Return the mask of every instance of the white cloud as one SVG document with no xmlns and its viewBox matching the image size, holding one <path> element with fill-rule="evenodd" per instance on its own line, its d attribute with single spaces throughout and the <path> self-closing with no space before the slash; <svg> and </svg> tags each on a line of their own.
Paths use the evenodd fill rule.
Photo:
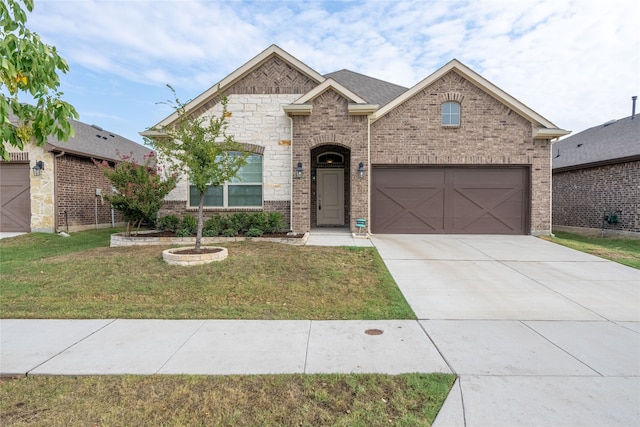
<svg viewBox="0 0 640 427">
<path fill-rule="evenodd" d="M 634 0 L 532 0 L 510 1 L 497 0 L 471 1 L 345 1 L 341 2 L 299 1 L 124 1 L 38 1 L 28 23 L 48 42 L 56 45 L 76 73 L 86 70 L 120 80 L 130 88 L 169 83 L 195 96 L 208 88 L 274 42 L 317 71 L 325 73 L 345 68 L 407 86 L 415 84 L 455 57 L 559 126 L 579 131 L 610 118 L 619 118 L 630 114 L 630 96 L 640 93 L 640 37 L 636 27 L 640 19 L 640 5 Z M 160 90 L 154 100 L 167 95 Z"/>
</svg>

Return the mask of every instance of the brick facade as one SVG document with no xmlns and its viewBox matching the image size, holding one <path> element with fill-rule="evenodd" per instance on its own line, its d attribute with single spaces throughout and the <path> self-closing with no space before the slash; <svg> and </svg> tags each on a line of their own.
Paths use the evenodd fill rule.
<svg viewBox="0 0 640 427">
<path fill-rule="evenodd" d="M 58 230 L 65 231 L 68 227 L 70 231 L 94 228 L 97 222 L 98 227 L 110 226 L 112 220 L 110 203 L 96 195 L 96 189 L 100 189 L 104 195 L 111 193 L 111 183 L 104 175 L 102 169 L 94 164 L 91 159 L 67 155 L 56 158 L 56 226 Z M 120 223 L 125 220 L 119 212 L 114 211 L 115 223 Z"/>
<path fill-rule="evenodd" d="M 530 233 L 535 234 L 550 234 L 550 207 L 549 192 L 551 183 L 550 142 L 546 140 L 533 140 L 531 123 L 454 71 L 451 71 L 375 122 L 371 126 L 371 161 L 373 165 L 515 165 L 530 167 Z M 461 104 L 460 127 L 443 127 L 441 123 L 441 103 L 454 99 Z"/>
<path fill-rule="evenodd" d="M 619 222 L 615 224 L 604 223 L 604 229 L 640 233 L 640 161 L 609 165 L 553 173 L 553 226 L 559 226 L 578 227 L 599 229 L 603 227 L 603 216 L 619 211 L 617 214 Z"/>
<path fill-rule="evenodd" d="M 348 100 L 330 88 L 311 102 L 313 109 L 309 116 L 293 116 L 293 164 L 301 162 L 305 171 L 301 179 L 295 179 L 293 183 L 293 230 L 299 232 L 307 231 L 316 224 L 311 220 L 315 218 L 315 184 L 312 189 L 312 177 L 316 170 L 312 167 L 311 154 L 323 152 L 319 148 L 325 146 L 326 151 L 335 151 L 332 147 L 339 146 L 346 150 L 350 162 L 345 166 L 345 184 L 349 189 L 349 203 L 345 208 L 346 225 L 352 230 L 356 230 L 355 224 L 356 218 L 368 218 L 368 188 L 366 179 L 361 179 L 351 171 L 357 171 L 359 162 L 367 163 L 368 133 L 366 116 L 350 116 L 348 112 Z"/>
</svg>

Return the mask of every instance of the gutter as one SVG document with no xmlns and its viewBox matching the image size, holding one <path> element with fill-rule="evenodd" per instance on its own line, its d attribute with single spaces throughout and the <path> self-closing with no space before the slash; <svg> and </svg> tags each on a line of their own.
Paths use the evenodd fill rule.
<svg viewBox="0 0 640 427">
<path fill-rule="evenodd" d="M 552 173 L 558 173 L 568 171 L 585 169 L 618 164 L 632 162 L 636 161 L 640 161 L 640 153 L 639 155 L 635 155 L 619 158 L 599 161 L 568 166 L 560 167 L 556 168 L 552 168 Z"/>
</svg>

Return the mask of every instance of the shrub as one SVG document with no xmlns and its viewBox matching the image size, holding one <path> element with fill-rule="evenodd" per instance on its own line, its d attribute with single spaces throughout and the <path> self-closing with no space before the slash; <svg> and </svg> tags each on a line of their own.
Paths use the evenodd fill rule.
<svg viewBox="0 0 640 427">
<path fill-rule="evenodd" d="M 233 237 L 237 236 L 238 232 L 233 228 L 225 228 L 227 229 L 223 230 L 222 235 L 226 237 Z"/>
<path fill-rule="evenodd" d="M 156 223 L 156 227 L 160 230 L 173 231 L 175 232 L 179 227 L 181 220 L 175 215 L 168 215 L 157 219 Z"/>
<path fill-rule="evenodd" d="M 286 222 L 285 222 L 283 214 L 279 212 L 267 212 L 268 220 L 268 225 L 265 231 L 270 233 L 274 233 L 278 232 L 286 227 Z"/>
<path fill-rule="evenodd" d="M 197 224 L 198 226 L 197 220 L 194 216 L 186 214 L 183 218 L 180 224 L 180 228 L 185 231 L 189 233 L 189 235 L 193 235 L 196 234 L 197 230 Z"/>
<path fill-rule="evenodd" d="M 263 235 L 263 231 L 261 229 L 254 227 L 247 229 L 246 236 L 249 237 L 260 237 Z"/>
<path fill-rule="evenodd" d="M 176 236 L 179 237 L 188 237 L 192 236 L 193 233 L 187 228 L 182 228 L 176 231 Z"/>
<path fill-rule="evenodd" d="M 207 219 L 203 227 L 203 235 L 206 235 L 206 237 L 213 237 L 219 235 L 224 228 L 224 221 L 223 217 L 219 215 L 215 215 Z"/>
</svg>

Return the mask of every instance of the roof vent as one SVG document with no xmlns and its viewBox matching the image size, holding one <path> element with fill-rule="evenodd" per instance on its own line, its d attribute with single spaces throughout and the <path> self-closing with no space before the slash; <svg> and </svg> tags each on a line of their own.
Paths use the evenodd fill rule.
<svg viewBox="0 0 640 427">
<path fill-rule="evenodd" d="M 580 144 L 577 144 L 577 148 L 581 147 L 582 146 L 584 145 L 582 143 L 578 143 Z"/>
<path fill-rule="evenodd" d="M 91 126 L 96 129 L 100 131 L 103 131 L 104 129 L 97 125 L 93 124 Z"/>
<path fill-rule="evenodd" d="M 611 120 L 610 120 L 604 123 L 603 127 L 606 127 L 610 125 L 615 123 L 618 120 L 613 119 Z"/>
</svg>

